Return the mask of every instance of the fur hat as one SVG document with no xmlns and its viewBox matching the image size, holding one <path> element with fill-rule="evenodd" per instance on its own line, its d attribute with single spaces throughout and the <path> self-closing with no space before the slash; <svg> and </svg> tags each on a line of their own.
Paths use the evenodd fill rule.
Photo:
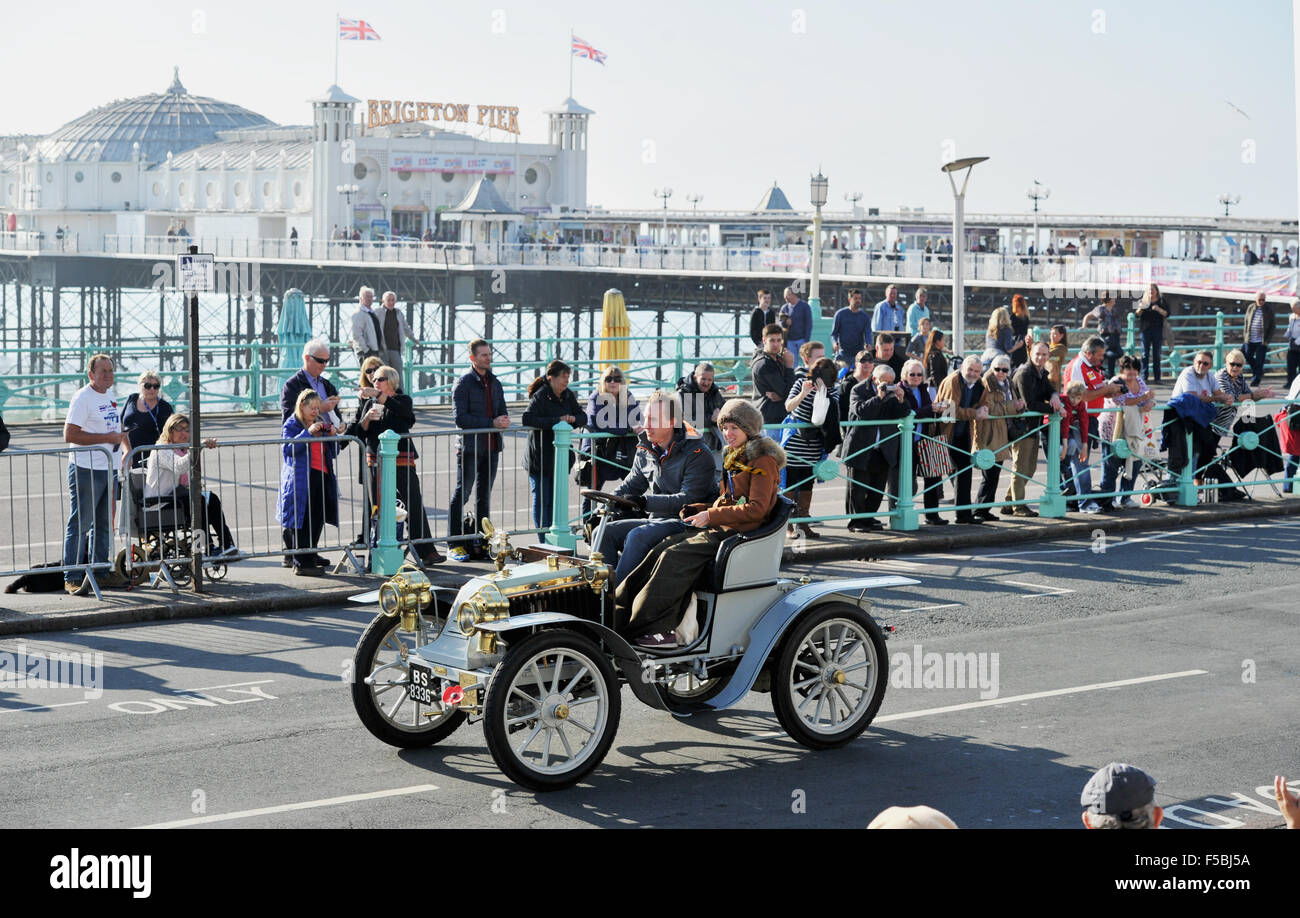
<svg viewBox="0 0 1300 918">
<path fill-rule="evenodd" d="M 732 423 L 745 432 L 747 438 L 753 439 L 762 435 L 763 419 L 762 414 L 744 399 L 731 399 L 724 404 L 718 417 L 717 424 L 719 428 L 725 423 Z"/>
</svg>

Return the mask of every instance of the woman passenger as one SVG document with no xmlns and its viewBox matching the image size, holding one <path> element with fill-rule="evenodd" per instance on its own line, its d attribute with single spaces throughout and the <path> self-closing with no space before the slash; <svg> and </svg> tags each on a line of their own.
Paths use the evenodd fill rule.
<svg viewBox="0 0 1300 918">
<path fill-rule="evenodd" d="M 691 504 L 679 514 L 690 529 L 670 536 L 656 546 L 619 585 L 615 593 L 615 623 L 619 630 L 642 647 L 667 650 L 679 645 L 678 630 L 692 635 L 693 589 L 696 578 L 715 557 L 722 540 L 735 533 L 755 530 L 766 522 L 778 500 L 780 469 L 786 465 L 785 452 L 777 442 L 762 435 L 763 417 L 745 400 L 733 399 L 724 404 L 717 422 L 725 444 L 724 467 L 719 496 L 711 505 Z"/>
</svg>

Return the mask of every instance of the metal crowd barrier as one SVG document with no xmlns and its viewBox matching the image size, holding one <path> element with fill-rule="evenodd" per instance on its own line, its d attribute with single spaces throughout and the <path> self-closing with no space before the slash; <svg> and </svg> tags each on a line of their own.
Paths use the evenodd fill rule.
<svg viewBox="0 0 1300 918">
<path fill-rule="evenodd" d="M 199 544 L 210 578 L 222 579 L 228 561 L 279 555 L 285 559 L 339 551 L 359 574 L 365 570 L 356 553 L 367 548 L 371 513 L 363 442 L 352 436 L 310 437 L 310 444 L 338 444 L 338 453 L 333 457 L 334 483 L 338 491 L 337 525 L 315 517 L 313 495 L 324 505 L 327 493 L 308 494 L 304 526 L 320 526 L 320 539 L 312 546 L 287 545 L 277 512 L 287 446 L 304 446 L 303 439 L 273 438 L 218 441 L 217 448 L 203 448 L 202 469 L 208 525 L 190 518 L 188 499 L 169 491 L 161 495 L 148 486 L 148 466 L 165 461 L 161 454 L 189 448 L 182 444 L 144 444 L 129 451 L 128 466 L 141 456 L 141 468 L 129 474 L 123 489 L 130 545 L 122 549 L 120 569 L 130 582 L 141 583 L 144 572 L 154 571 L 154 584 L 165 580 L 173 590 L 187 583 L 195 545 Z M 218 515 L 228 529 L 240 554 L 223 557 L 219 552 L 224 548 Z"/>
<path fill-rule="evenodd" d="M 67 446 L 33 450 L 12 448 L 0 453 L 0 473 L 7 481 L 7 487 L 0 497 L 0 513 L 8 519 L 5 534 L 0 536 L 0 577 L 36 574 L 82 572 L 97 598 L 102 598 L 99 578 L 111 570 L 115 543 L 113 519 L 115 509 L 115 485 L 113 469 L 100 470 L 105 477 L 106 496 L 102 507 L 96 507 L 93 492 L 82 500 L 86 477 L 69 473 L 76 455 L 108 452 L 103 446 Z M 83 547 L 77 563 L 64 564 L 65 546 L 74 499 L 83 520 Z M 48 463 L 57 463 L 63 473 L 59 479 L 67 485 L 48 493 L 31 493 L 30 484 L 42 486 L 48 479 Z M 97 537 L 108 544 L 104 560 L 93 561 L 93 543 Z"/>
</svg>

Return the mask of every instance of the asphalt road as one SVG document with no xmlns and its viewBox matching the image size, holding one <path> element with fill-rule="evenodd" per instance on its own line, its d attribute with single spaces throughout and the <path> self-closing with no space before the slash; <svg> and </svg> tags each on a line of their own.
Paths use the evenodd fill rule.
<svg viewBox="0 0 1300 918">
<path fill-rule="evenodd" d="M 371 612 L 361 608 L 106 628 L 0 641 L 0 652 L 86 651 L 104 654 L 102 697 L 76 689 L 0 688 L 0 718 L 6 741 L 0 749 L 0 818 L 8 826 L 417 827 L 861 827 L 888 805 L 926 803 L 944 810 L 963 827 L 1079 827 L 1078 794 L 1092 771 L 1113 759 L 1132 762 L 1154 774 L 1169 827 L 1279 826 L 1268 787 L 1275 772 L 1300 779 L 1293 701 L 1300 695 L 1296 587 L 1298 521 L 1266 521 L 1136 537 L 1095 552 L 1093 544 L 1038 544 L 1020 552 L 996 550 L 789 568 L 821 578 L 899 571 L 922 583 L 875 593 L 875 612 L 894 632 L 889 645 L 892 684 L 872 729 L 844 749 L 813 754 L 781 735 L 767 695 L 750 694 L 732 711 L 680 721 L 642 706 L 624 691 L 622 722 L 611 754 L 584 784 L 567 791 L 537 796 L 513 786 L 495 769 L 479 725 L 466 725 L 436 748 L 404 752 L 375 741 L 356 719 L 344 679 L 354 643 Z M 910 688 L 914 654 L 982 654 L 984 688 Z"/>
</svg>

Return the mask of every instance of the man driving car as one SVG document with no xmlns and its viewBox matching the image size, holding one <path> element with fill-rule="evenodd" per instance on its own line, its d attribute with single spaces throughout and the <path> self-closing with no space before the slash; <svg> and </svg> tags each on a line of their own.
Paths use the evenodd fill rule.
<svg viewBox="0 0 1300 918">
<path fill-rule="evenodd" d="M 609 521 L 595 547 L 607 564 L 614 565 L 613 582 L 614 587 L 644 558 L 651 548 L 663 539 L 686 528 L 677 515 L 686 504 L 712 501 L 718 490 L 718 480 L 713 455 L 696 432 L 684 424 L 682 404 L 677 393 L 660 389 L 651 395 L 644 411 L 645 428 L 639 436 L 630 472 L 614 495 L 630 501 L 650 517 Z"/>
</svg>

